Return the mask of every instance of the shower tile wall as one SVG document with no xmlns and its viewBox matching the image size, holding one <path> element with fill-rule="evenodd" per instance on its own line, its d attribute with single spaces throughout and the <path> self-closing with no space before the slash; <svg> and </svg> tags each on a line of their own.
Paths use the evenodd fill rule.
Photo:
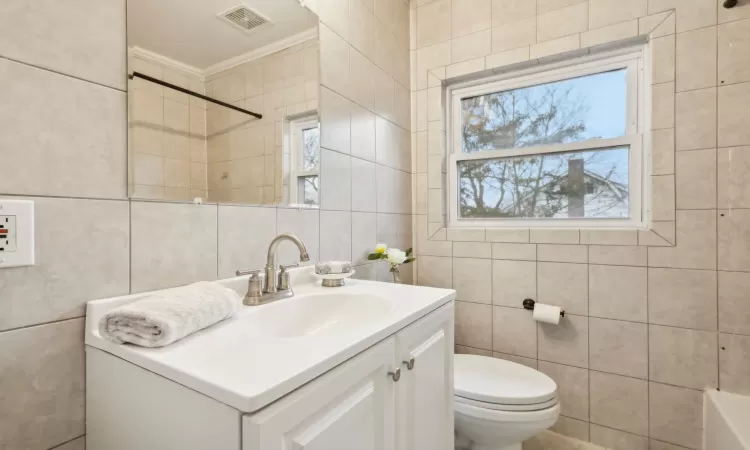
<svg viewBox="0 0 750 450">
<path fill-rule="evenodd" d="M 273 204 L 288 200 L 288 179 L 284 180 L 283 174 L 289 170 L 289 154 L 283 153 L 283 122 L 285 118 L 317 113 L 319 84 L 318 77 L 318 40 L 314 39 L 212 75 L 206 78 L 206 88 L 208 95 L 234 105 L 264 115 L 260 120 L 218 105 L 208 103 L 207 118 L 208 152 L 208 187 L 210 200 L 221 202 L 240 202 L 258 204 Z"/>
<path fill-rule="evenodd" d="M 237 268 L 263 267 L 268 243 L 276 233 L 291 232 L 301 235 L 313 259 L 339 257 L 355 260 L 358 278 L 388 280 L 387 264 L 367 262 L 366 254 L 380 239 L 405 248 L 412 244 L 409 173 L 375 162 L 375 112 L 355 109 L 371 120 L 358 127 L 352 154 L 323 151 L 324 190 L 322 210 L 302 210 L 280 207 L 196 205 L 176 202 L 128 200 L 126 4 L 124 0 L 51 2 L 44 0 L 5 0 L 0 3 L 0 84 L 8 88 L 0 89 L 0 196 L 33 199 L 36 206 L 37 265 L 0 270 L 0 448 L 32 450 L 83 450 L 85 441 L 83 319 L 86 301 L 197 281 L 230 277 Z M 395 36 L 382 28 L 366 37 L 369 46 L 380 49 L 384 61 Z M 394 148 L 409 154 L 409 145 L 389 147 L 399 140 L 379 141 L 384 162 L 405 157 Z M 293 263 L 297 255 L 282 246 L 281 263 Z M 401 118 L 410 106 L 394 94 L 393 99 Z M 390 182 L 385 188 L 374 182 L 376 171 Z M 394 129 L 379 118 L 382 132 Z M 408 58 L 396 62 L 408 69 Z M 321 88 L 308 86 L 305 95 Z M 365 17 L 373 18 L 371 3 Z M 391 26 L 393 22 L 388 16 L 381 20 Z M 360 154 L 358 165 L 348 163 Z M 339 159 L 325 157 L 337 153 Z"/>
<path fill-rule="evenodd" d="M 138 78 L 129 80 L 129 162 L 131 166 L 129 184 L 133 196 L 139 198 L 188 201 L 196 197 L 207 199 L 206 159 L 206 102 L 175 90 Z M 205 84 L 202 76 L 183 71 L 133 55 L 130 59 L 131 71 L 139 72 L 192 91 L 205 94 Z"/>
<path fill-rule="evenodd" d="M 458 352 L 492 355 L 538 368 L 558 382 L 563 413 L 553 430 L 615 449 L 701 449 L 703 388 L 716 388 L 750 395 L 750 249 L 750 134 L 746 119 L 750 114 L 750 5 L 742 3 L 732 11 L 722 8 L 723 0 L 536 0 L 419 0 L 411 3 L 412 88 L 416 173 L 416 232 L 419 284 L 455 288 L 458 293 L 456 335 Z M 434 197 L 428 174 L 436 167 L 440 180 L 441 148 L 430 136 L 440 135 L 443 113 L 430 88 L 439 92 L 440 81 L 434 75 L 428 85 L 427 68 L 447 67 L 441 77 L 474 72 L 631 37 L 651 31 L 660 70 L 652 75 L 656 108 L 653 120 L 654 173 L 664 195 L 654 201 L 664 219 L 677 221 L 657 224 L 660 235 L 676 240 L 676 246 L 633 246 L 639 239 L 634 233 L 612 234 L 596 243 L 586 231 L 502 230 L 441 230 L 431 226 L 440 220 L 440 197 Z M 562 306 L 569 312 L 559 326 L 536 324 L 520 302 L 527 297 Z"/>
</svg>

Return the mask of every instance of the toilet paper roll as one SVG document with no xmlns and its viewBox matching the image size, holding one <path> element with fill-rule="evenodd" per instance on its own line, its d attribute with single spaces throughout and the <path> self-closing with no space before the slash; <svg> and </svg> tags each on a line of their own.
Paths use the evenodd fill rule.
<svg viewBox="0 0 750 450">
<path fill-rule="evenodd" d="M 537 303 L 534 306 L 533 317 L 536 321 L 554 324 L 559 324 L 560 318 L 561 308 L 556 306 L 549 305 Z"/>
</svg>

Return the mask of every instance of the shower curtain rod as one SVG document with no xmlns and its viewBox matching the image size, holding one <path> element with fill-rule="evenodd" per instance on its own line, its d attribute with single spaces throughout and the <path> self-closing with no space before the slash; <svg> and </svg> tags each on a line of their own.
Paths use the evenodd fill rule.
<svg viewBox="0 0 750 450">
<path fill-rule="evenodd" d="M 173 89 L 186 94 L 217 104 L 242 113 L 250 115 L 259 119 L 262 119 L 262 115 L 235 106 L 206 96 L 183 88 L 138 72 L 134 72 L 129 76 L 129 80 L 137 77 L 156 84 Z"/>
</svg>

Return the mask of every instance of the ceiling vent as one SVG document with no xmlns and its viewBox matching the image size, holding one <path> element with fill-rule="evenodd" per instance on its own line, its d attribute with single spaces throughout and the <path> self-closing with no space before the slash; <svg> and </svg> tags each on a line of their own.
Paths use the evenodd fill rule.
<svg viewBox="0 0 750 450">
<path fill-rule="evenodd" d="M 240 4 L 228 10 L 223 12 L 216 17 L 240 29 L 245 32 L 249 32 L 253 31 L 259 27 L 270 22 L 267 18 L 263 16 L 258 12 L 245 5 Z"/>
</svg>

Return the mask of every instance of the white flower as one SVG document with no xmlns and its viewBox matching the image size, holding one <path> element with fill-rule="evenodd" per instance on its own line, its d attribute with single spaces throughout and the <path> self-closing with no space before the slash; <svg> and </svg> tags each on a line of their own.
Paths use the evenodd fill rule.
<svg viewBox="0 0 750 450">
<path fill-rule="evenodd" d="M 377 244 L 375 248 L 375 253 L 380 254 L 386 253 L 387 249 L 387 245 L 382 243 L 378 244 Z"/>
<path fill-rule="evenodd" d="M 387 257 L 388 261 L 392 264 L 398 265 L 403 263 L 407 258 L 406 253 L 396 248 L 392 248 L 387 250 Z"/>
</svg>

